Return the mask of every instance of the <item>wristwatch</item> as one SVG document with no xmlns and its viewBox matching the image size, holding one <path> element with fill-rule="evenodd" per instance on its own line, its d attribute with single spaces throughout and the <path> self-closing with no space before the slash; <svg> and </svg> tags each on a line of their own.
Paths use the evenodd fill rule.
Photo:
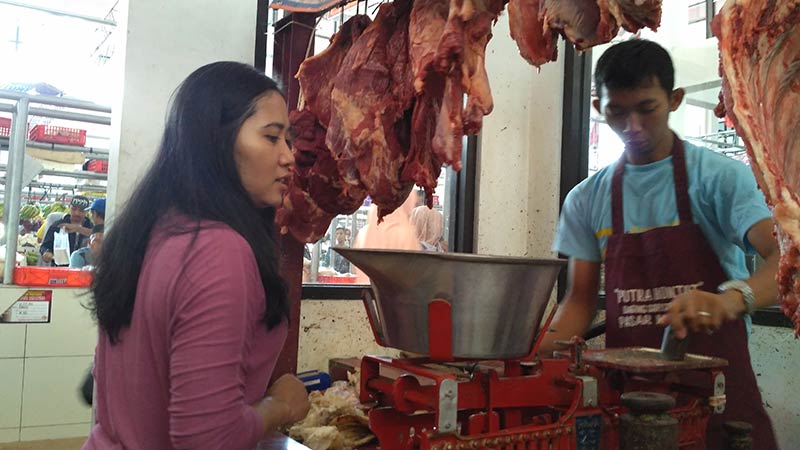
<svg viewBox="0 0 800 450">
<path fill-rule="evenodd" d="M 752 315 L 755 309 L 755 296 L 751 287 L 745 282 L 741 280 L 729 280 L 719 285 L 718 292 L 721 293 L 731 290 L 736 290 L 742 294 L 746 309 L 745 314 Z"/>
</svg>

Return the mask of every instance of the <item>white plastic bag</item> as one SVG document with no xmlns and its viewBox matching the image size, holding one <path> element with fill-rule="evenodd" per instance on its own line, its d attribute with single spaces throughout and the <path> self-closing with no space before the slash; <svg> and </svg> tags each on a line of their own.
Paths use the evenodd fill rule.
<svg viewBox="0 0 800 450">
<path fill-rule="evenodd" d="M 55 234 L 53 251 L 55 263 L 61 266 L 69 264 L 70 254 L 69 235 L 64 228 L 62 228 Z"/>
</svg>

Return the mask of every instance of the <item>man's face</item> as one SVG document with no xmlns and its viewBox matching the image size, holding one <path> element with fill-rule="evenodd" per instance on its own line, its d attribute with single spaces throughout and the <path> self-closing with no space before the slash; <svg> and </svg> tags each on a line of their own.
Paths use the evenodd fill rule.
<svg viewBox="0 0 800 450">
<path fill-rule="evenodd" d="M 638 87 L 630 89 L 611 89 L 601 88 L 598 93 L 600 98 L 594 100 L 593 104 L 597 111 L 604 116 L 608 124 L 625 144 L 625 150 L 632 162 L 651 162 L 663 156 L 654 154 L 657 150 L 664 150 L 663 143 L 672 134 L 668 124 L 669 113 L 676 110 L 681 103 L 684 93 L 682 89 L 676 89 L 670 95 L 662 88 L 657 77 L 653 76 L 649 81 Z"/>
<path fill-rule="evenodd" d="M 346 238 L 345 231 L 342 229 L 336 229 L 335 233 L 336 243 L 339 245 L 346 243 Z"/>
<path fill-rule="evenodd" d="M 75 224 L 79 224 L 83 222 L 86 216 L 86 212 L 84 209 L 77 206 L 71 206 L 70 211 L 70 219 L 71 223 Z"/>
</svg>

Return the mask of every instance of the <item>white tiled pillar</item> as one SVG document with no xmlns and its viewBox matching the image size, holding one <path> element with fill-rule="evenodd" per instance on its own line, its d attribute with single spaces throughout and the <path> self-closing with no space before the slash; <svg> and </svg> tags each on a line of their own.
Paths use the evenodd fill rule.
<svg viewBox="0 0 800 450">
<path fill-rule="evenodd" d="M 232 60 L 252 64 L 255 50 L 256 2 L 252 0 L 171 0 L 122 0 L 119 9 L 117 37 L 120 41 L 114 58 L 122 88 L 119 97 L 113 102 L 112 139 L 109 169 L 109 218 L 129 198 L 138 180 L 154 158 L 162 132 L 169 99 L 178 84 L 193 70 L 207 63 L 222 60 Z"/>
<path fill-rule="evenodd" d="M 507 16 L 503 15 L 494 28 L 494 36 L 488 45 L 486 60 L 494 101 L 494 111 L 486 117 L 481 135 L 478 168 L 477 251 L 486 254 L 540 257 L 551 257 L 550 248 L 558 217 L 559 201 L 563 82 L 564 77 L 563 44 L 559 47 L 559 60 L 544 65 L 540 72 L 521 57 L 515 42 L 510 38 Z"/>
</svg>

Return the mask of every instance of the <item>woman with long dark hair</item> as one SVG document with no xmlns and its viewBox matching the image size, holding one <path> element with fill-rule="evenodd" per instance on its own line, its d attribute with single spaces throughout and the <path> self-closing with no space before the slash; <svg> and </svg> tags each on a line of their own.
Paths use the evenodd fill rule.
<svg viewBox="0 0 800 450">
<path fill-rule="evenodd" d="M 293 165 L 286 103 L 276 83 L 248 65 L 219 61 L 196 70 L 182 84 L 174 97 L 157 158 L 109 230 L 93 277 L 91 308 L 101 330 L 95 357 L 97 423 L 83 449 L 251 449 L 269 432 L 305 417 L 309 402 L 302 382 L 288 374 L 267 387 L 286 336 L 289 307 L 285 285 L 279 275 L 277 251 L 273 233 L 274 208 L 281 204 Z"/>
</svg>

